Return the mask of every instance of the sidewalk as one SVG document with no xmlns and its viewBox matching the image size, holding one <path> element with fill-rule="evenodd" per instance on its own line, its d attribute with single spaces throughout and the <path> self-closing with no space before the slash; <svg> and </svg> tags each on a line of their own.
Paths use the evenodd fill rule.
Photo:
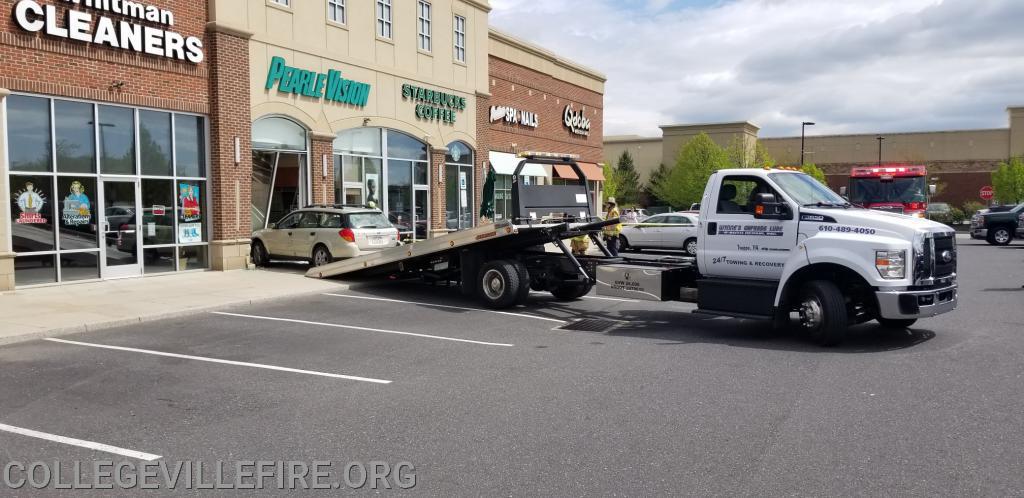
<svg viewBox="0 0 1024 498">
<path fill-rule="evenodd" d="M 260 270 L 254 271 L 238 270 L 226 272 L 197 272 L 171 275 L 35 288 L 0 293 L 0 344 L 23 341 L 43 337 L 94 330 L 192 314 L 200 311 L 238 304 L 245 304 L 323 292 L 335 292 L 348 287 L 339 281 L 310 279 L 297 272 Z"/>
</svg>

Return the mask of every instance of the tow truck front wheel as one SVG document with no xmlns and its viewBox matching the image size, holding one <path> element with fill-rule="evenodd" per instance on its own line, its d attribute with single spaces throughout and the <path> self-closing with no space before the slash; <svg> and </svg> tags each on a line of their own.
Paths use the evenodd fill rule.
<svg viewBox="0 0 1024 498">
<path fill-rule="evenodd" d="M 478 278 L 478 295 L 482 302 L 490 308 L 501 309 L 513 306 L 520 297 L 521 287 L 530 283 L 521 281 L 520 272 L 514 263 L 503 260 L 487 262 L 480 270 Z"/>
<path fill-rule="evenodd" d="M 838 344 L 844 339 L 848 325 L 848 320 L 845 300 L 843 294 L 835 284 L 829 281 L 821 280 L 807 282 L 801 290 L 799 305 L 800 324 L 803 331 L 813 340 L 823 346 L 833 346 Z"/>
</svg>

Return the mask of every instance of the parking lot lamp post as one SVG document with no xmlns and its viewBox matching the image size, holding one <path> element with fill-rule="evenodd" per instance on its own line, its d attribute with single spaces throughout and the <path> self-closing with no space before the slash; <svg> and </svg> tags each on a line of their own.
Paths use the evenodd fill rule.
<svg viewBox="0 0 1024 498">
<path fill-rule="evenodd" d="M 812 126 L 816 124 L 814 122 L 810 122 L 804 121 L 801 127 L 801 139 L 800 162 L 800 166 L 803 167 L 805 163 L 804 164 L 805 146 L 805 130 L 806 126 Z"/>
</svg>

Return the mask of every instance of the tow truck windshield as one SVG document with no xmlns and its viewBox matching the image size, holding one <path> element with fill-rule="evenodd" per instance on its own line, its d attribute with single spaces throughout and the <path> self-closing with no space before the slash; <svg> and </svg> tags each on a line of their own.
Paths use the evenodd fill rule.
<svg viewBox="0 0 1024 498">
<path fill-rule="evenodd" d="M 840 196 L 812 177 L 802 173 L 772 173 L 768 176 L 788 195 L 802 206 L 835 207 L 850 207 L 849 203 Z"/>
</svg>

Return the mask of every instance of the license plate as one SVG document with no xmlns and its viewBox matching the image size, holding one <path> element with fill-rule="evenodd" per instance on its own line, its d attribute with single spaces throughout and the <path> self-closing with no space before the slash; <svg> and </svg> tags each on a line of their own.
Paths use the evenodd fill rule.
<svg viewBox="0 0 1024 498">
<path fill-rule="evenodd" d="M 385 245 L 385 238 L 381 236 L 376 236 L 372 237 L 369 237 L 369 242 L 371 246 L 381 246 Z"/>
</svg>

